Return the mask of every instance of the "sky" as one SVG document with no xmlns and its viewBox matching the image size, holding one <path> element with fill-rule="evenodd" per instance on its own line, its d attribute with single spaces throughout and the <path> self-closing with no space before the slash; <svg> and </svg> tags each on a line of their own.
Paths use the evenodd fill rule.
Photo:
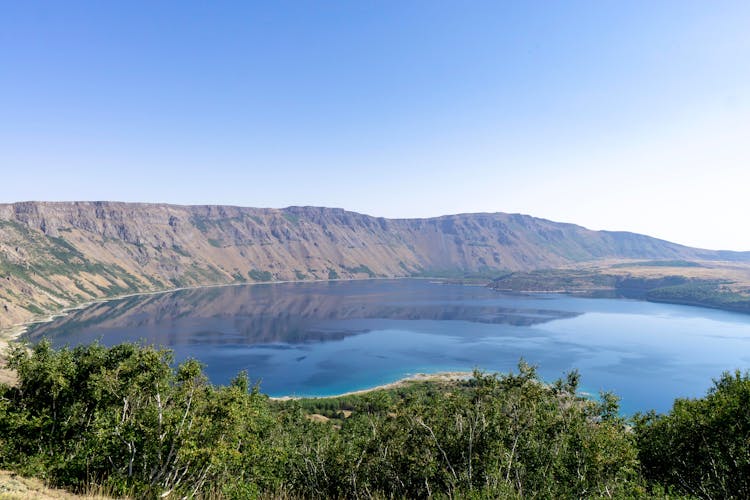
<svg viewBox="0 0 750 500">
<path fill-rule="evenodd" d="M 395 0 L 369 1 L 167 2 L 50 2 L 0 0 L 0 202 L 98 200 L 277 207 L 307 205 L 338 207 L 377 216 L 400 218 L 474 212 L 522 213 L 597 229 L 628 230 L 702 248 L 750 250 L 750 2 L 742 1 L 413 1 Z"/>
</svg>

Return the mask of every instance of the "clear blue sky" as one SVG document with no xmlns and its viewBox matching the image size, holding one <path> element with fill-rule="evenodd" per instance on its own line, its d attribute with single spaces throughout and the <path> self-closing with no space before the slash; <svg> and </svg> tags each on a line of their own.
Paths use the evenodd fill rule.
<svg viewBox="0 0 750 500">
<path fill-rule="evenodd" d="M 0 0 L 0 202 L 31 200 L 109 200 L 281 207 L 291 205 L 334 206 L 385 217 L 421 217 L 462 212 L 520 212 L 598 229 L 631 230 L 706 248 L 750 249 L 750 1 L 713 1 L 431 1 L 45 2 Z"/>
</svg>

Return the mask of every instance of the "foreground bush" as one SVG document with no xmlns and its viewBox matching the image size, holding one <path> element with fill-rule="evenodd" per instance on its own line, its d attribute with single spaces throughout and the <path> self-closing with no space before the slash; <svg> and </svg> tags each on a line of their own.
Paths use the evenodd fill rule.
<svg viewBox="0 0 750 500">
<path fill-rule="evenodd" d="M 278 453 L 269 447 L 267 436 L 275 423 L 267 408 L 266 399 L 254 390 L 249 392 L 247 377 L 241 374 L 227 387 L 214 387 L 208 384 L 198 362 L 189 361 L 172 370 L 169 352 L 125 344 L 108 349 L 98 344 L 56 351 L 46 342 L 40 342 L 31 352 L 18 348 L 10 355 L 9 365 L 18 371 L 19 387 L 0 389 L 0 443 L 3 466 L 50 480 L 53 484 L 82 489 L 91 484 L 101 484 L 115 494 L 156 496 L 171 492 L 186 495 L 216 493 L 217 487 L 230 493 L 235 487 L 273 488 L 275 478 L 281 476 L 276 470 Z"/>
<path fill-rule="evenodd" d="M 617 417 L 615 400 L 609 398 L 601 405 L 574 397 L 575 381 L 550 387 L 541 384 L 532 368 L 522 363 L 520 373 L 500 377 L 477 374 L 468 388 L 426 394 L 416 391 L 393 406 L 376 393 L 364 399 L 362 408 L 344 421 L 340 431 L 322 436 L 313 432 L 301 433 L 294 447 L 301 455 L 296 476 L 299 491 L 306 495 L 336 497 L 368 496 L 374 492 L 409 498 L 425 497 L 436 494 L 455 496 L 478 495 L 491 498 L 523 497 L 568 498 L 637 494 L 643 492 L 637 486 L 637 455 L 631 433 L 626 432 L 623 421 Z"/>
<path fill-rule="evenodd" d="M 542 384 L 533 368 L 521 362 L 518 372 L 499 376 L 476 373 L 472 381 L 447 385 L 417 384 L 406 390 L 381 391 L 345 399 L 352 416 L 339 415 L 329 401 L 273 402 L 249 385 L 247 375 L 241 374 L 226 387 L 209 385 L 198 362 L 188 361 L 174 368 L 170 352 L 131 344 L 107 348 L 97 344 L 56 351 L 45 341 L 31 348 L 15 348 L 8 362 L 19 373 L 17 387 L 0 386 L 0 466 L 76 490 L 84 490 L 96 485 L 116 495 L 156 498 L 189 496 L 239 498 L 266 496 L 320 498 L 388 497 L 561 498 L 602 497 L 631 498 L 666 491 L 712 498 L 749 498 L 750 382 L 747 375 L 725 375 L 704 400 L 678 400 L 669 415 L 639 415 L 633 428 L 618 415 L 617 398 L 604 393 L 598 403 L 575 396 L 579 376 L 575 372 L 551 385 Z M 310 418 L 318 404 L 335 419 Z"/>
<path fill-rule="evenodd" d="M 692 400 L 686 399 L 677 399 L 668 415 L 658 415 L 652 412 L 636 418 L 639 454 L 645 476 L 652 483 L 671 487 L 676 490 L 703 498 L 750 498 L 750 376 L 739 372 L 725 373 L 717 380 L 704 398 Z"/>
</svg>

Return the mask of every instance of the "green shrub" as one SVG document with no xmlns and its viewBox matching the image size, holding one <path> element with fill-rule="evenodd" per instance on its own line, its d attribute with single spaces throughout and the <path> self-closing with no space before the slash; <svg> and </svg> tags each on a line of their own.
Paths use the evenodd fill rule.
<svg viewBox="0 0 750 500">
<path fill-rule="evenodd" d="M 255 269 L 253 269 L 248 272 L 248 276 L 254 281 L 267 282 L 273 280 L 273 276 L 271 272 L 267 271 L 262 271 Z"/>
<path fill-rule="evenodd" d="M 266 448 L 262 436 L 268 426 L 273 424 L 265 398 L 249 387 L 246 375 L 240 374 L 228 387 L 212 387 L 207 381 L 198 362 L 191 359 L 173 369 L 171 354 L 167 351 L 127 344 L 106 348 L 97 344 L 54 351 L 45 340 L 30 351 L 17 347 L 10 356 L 9 365 L 18 372 L 19 387 L 0 387 L 0 433 L 2 437 L 2 466 L 46 478 L 54 484 L 83 490 L 91 483 L 101 484 L 116 494 L 155 497 L 170 491 L 179 496 L 207 493 L 216 484 L 233 484 L 239 479 L 258 485 L 273 485 L 261 476 L 268 473 L 268 464 L 274 464 L 274 450 Z"/>
<path fill-rule="evenodd" d="M 658 415 L 652 412 L 637 417 L 635 427 L 640 458 L 645 478 L 653 484 L 669 486 L 679 492 L 704 498 L 750 498 L 750 379 L 747 373 L 743 374 L 738 371 L 733 374 L 725 373 L 718 379 L 705 397 L 698 399 L 677 399 L 668 415 Z"/>
<path fill-rule="evenodd" d="M 115 495 L 152 498 L 163 496 L 349 498 L 367 497 L 568 498 L 691 495 L 707 498 L 750 498 L 750 375 L 725 373 L 703 399 L 677 401 L 668 415 L 644 414 L 633 419 L 632 427 L 619 415 L 617 397 L 604 393 L 598 402 L 576 396 L 579 376 L 576 371 L 548 386 L 540 380 L 534 367 L 520 362 L 518 372 L 495 376 L 478 372 L 466 382 L 411 384 L 394 389 L 336 398 L 272 402 L 242 372 L 227 386 L 211 386 L 195 359 L 175 366 L 170 351 L 133 344 L 106 347 L 96 344 L 54 350 L 46 340 L 31 347 L 13 347 L 8 365 L 18 373 L 17 386 L 0 386 L 0 466 L 79 491 L 96 486 Z M 330 417 L 330 421 L 310 418 L 312 412 Z"/>
</svg>

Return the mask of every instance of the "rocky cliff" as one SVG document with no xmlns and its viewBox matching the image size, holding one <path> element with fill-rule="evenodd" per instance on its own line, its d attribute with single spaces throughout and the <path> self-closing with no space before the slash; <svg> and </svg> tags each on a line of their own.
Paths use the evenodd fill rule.
<svg viewBox="0 0 750 500">
<path fill-rule="evenodd" d="M 310 207 L 268 209 L 221 206 L 184 206 L 103 202 L 80 202 L 62 203 L 28 202 L 0 205 L 0 328 L 40 314 L 102 297 L 198 285 L 257 281 L 443 275 L 511 270 L 532 270 L 606 259 L 683 259 L 748 260 L 748 254 L 699 250 L 632 233 L 597 231 L 517 214 L 464 214 L 425 219 L 383 219 L 337 209 Z"/>
</svg>

